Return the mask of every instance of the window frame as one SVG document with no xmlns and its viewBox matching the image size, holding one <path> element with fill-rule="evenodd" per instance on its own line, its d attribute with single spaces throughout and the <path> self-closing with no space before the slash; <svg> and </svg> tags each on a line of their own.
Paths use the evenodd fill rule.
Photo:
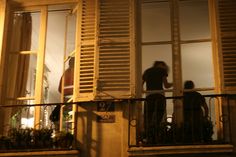
<svg viewBox="0 0 236 157">
<path fill-rule="evenodd" d="M 173 88 L 171 89 L 166 89 L 163 91 L 168 92 L 173 92 L 173 96 L 182 96 L 183 94 L 183 85 L 182 72 L 181 49 L 181 45 L 184 44 L 192 43 L 211 42 L 212 48 L 212 52 L 211 50 L 212 56 L 213 78 L 215 82 L 214 86 L 212 87 L 200 88 L 195 88 L 195 90 L 200 91 L 212 91 L 217 94 L 221 92 L 220 87 L 221 85 L 220 80 L 222 80 L 218 77 L 220 73 L 219 70 L 219 60 L 217 44 L 215 30 L 216 32 L 216 24 L 215 17 L 211 17 L 215 15 L 215 7 L 214 9 L 215 2 L 211 0 L 207 0 L 208 4 L 208 9 L 210 33 L 211 34 L 210 38 L 205 38 L 194 40 L 181 40 L 180 35 L 180 28 L 179 19 L 180 21 L 179 13 L 179 9 L 178 7 L 181 0 L 175 0 L 167 1 L 169 0 L 153 1 L 145 0 L 141 2 L 140 3 L 140 11 L 142 8 L 142 4 L 145 3 L 158 3 L 162 2 L 169 3 L 170 13 L 171 35 L 171 40 L 169 41 L 158 41 L 146 42 L 142 42 L 142 38 L 140 36 L 141 46 L 142 49 L 142 46 L 151 45 L 155 46 L 160 45 L 167 44 L 171 44 L 172 48 L 172 58 L 173 80 Z M 174 105 L 175 119 L 176 123 L 180 125 L 180 124 L 183 120 L 183 117 L 182 102 L 177 100 Z M 140 66 L 140 71 L 141 73 L 142 69 Z M 195 1 L 193 0 L 185 0 L 188 1 Z M 142 20 L 141 17 L 140 15 L 140 19 Z M 142 29 L 142 25 L 141 28 L 139 29 Z"/>
</svg>

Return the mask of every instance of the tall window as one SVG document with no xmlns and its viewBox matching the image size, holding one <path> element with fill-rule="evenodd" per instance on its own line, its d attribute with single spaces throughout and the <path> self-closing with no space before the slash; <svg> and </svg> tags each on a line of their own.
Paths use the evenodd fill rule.
<svg viewBox="0 0 236 157">
<path fill-rule="evenodd" d="M 174 81 L 175 85 L 172 91 L 167 91 L 166 96 L 176 95 L 177 91 L 182 91 L 182 86 L 185 80 L 193 80 L 197 89 L 202 93 L 214 93 L 214 76 L 213 63 L 210 28 L 209 21 L 208 0 L 157 0 L 153 1 L 149 0 L 144 0 L 142 3 L 142 56 L 142 72 L 143 72 L 152 65 L 155 60 L 163 60 L 168 64 L 170 69 L 168 79 L 170 82 Z M 172 101 L 167 102 L 167 114 L 172 115 L 173 111 Z"/>
<path fill-rule="evenodd" d="M 74 55 L 73 52 L 75 48 L 75 32 L 76 17 L 70 13 L 74 7 L 73 3 L 72 5 L 56 5 L 35 7 L 35 10 L 27 10 L 28 8 L 24 10 L 16 10 L 13 17 L 11 30 L 13 34 L 9 34 L 10 40 L 7 56 L 6 54 L 6 65 L 8 68 L 4 80 L 6 80 L 5 104 L 10 105 L 18 105 L 27 104 L 32 106 L 14 108 L 9 109 L 9 113 L 5 119 L 10 122 L 14 127 L 51 127 L 52 124 L 49 118 L 54 106 L 33 106 L 35 104 L 50 103 L 57 103 L 61 102 L 61 96 L 58 89 L 60 81 L 64 71 L 68 66 L 68 58 Z M 8 126 L 9 122 L 6 122 Z"/>
</svg>

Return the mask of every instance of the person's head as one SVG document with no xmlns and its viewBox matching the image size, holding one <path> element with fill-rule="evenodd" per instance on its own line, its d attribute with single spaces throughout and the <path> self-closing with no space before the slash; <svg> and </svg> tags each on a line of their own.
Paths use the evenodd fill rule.
<svg viewBox="0 0 236 157">
<path fill-rule="evenodd" d="M 195 85 L 194 85 L 193 81 L 189 80 L 188 80 L 186 81 L 185 81 L 184 85 L 184 89 L 193 89 Z"/>
<path fill-rule="evenodd" d="M 156 61 L 153 63 L 153 67 L 159 67 L 161 61 Z"/>
<path fill-rule="evenodd" d="M 163 61 L 155 61 L 153 65 L 153 67 L 158 68 L 162 68 L 166 70 L 168 72 L 169 72 L 169 68 L 167 64 Z"/>
<path fill-rule="evenodd" d="M 74 57 L 71 57 L 69 61 L 69 67 L 74 67 Z"/>
</svg>

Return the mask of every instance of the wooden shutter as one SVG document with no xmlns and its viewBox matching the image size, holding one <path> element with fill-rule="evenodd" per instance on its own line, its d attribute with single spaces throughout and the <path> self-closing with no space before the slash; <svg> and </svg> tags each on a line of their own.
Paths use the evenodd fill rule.
<svg viewBox="0 0 236 157">
<path fill-rule="evenodd" d="M 224 87 L 228 89 L 236 89 L 236 1 L 234 0 L 219 0 L 218 2 L 218 6 L 219 14 L 218 12 L 219 18 L 219 28 L 221 40 L 220 46 L 221 44 L 221 49 L 223 65 L 223 73 Z"/>
<path fill-rule="evenodd" d="M 134 26 L 134 0 L 83 0 L 82 4 L 81 37 L 80 41 L 81 45 L 80 50 L 80 70 L 79 93 L 80 100 L 102 99 L 106 98 L 110 99 L 115 98 L 128 98 L 133 95 L 134 87 L 134 70 L 130 67 L 134 67 L 135 61 L 135 53 Z"/>
<path fill-rule="evenodd" d="M 125 98 L 129 97 L 131 94 L 131 68 L 130 68 L 133 63 L 131 61 L 131 54 L 133 50 L 131 41 L 133 42 L 132 32 L 134 28 L 132 28 L 132 6 L 131 1 L 127 0 L 100 0 L 100 21 L 99 29 L 100 27 L 99 38 L 99 52 L 98 67 L 99 70 L 98 75 L 98 85 L 100 93 L 97 93 L 106 97 Z"/>
<path fill-rule="evenodd" d="M 81 3 L 80 14 L 77 16 L 81 16 L 80 26 L 80 35 L 79 46 L 80 44 L 79 51 L 79 82 L 78 86 L 79 90 L 79 97 L 78 101 L 82 101 L 85 100 L 85 101 L 93 99 L 94 92 L 94 88 L 95 84 L 94 85 L 95 59 L 96 38 L 96 13 L 96 5 L 95 0 L 82 0 Z"/>
</svg>

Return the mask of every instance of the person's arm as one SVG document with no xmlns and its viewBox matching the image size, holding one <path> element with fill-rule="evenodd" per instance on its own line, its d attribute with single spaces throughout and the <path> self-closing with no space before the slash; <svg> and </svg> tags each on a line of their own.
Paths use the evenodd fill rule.
<svg viewBox="0 0 236 157">
<path fill-rule="evenodd" d="M 142 80 L 142 86 L 144 86 L 145 80 Z"/>
<path fill-rule="evenodd" d="M 173 83 L 169 83 L 167 79 L 167 77 L 163 77 L 163 83 L 165 88 L 169 88 L 173 86 Z"/>
<path fill-rule="evenodd" d="M 146 81 L 146 70 L 142 76 L 142 89 L 144 92 L 145 87 L 144 89 L 144 85 Z"/>
<path fill-rule="evenodd" d="M 62 82 L 62 78 L 61 76 L 58 88 L 58 92 L 61 93 L 61 92 L 62 84 L 61 86 Z"/>
<path fill-rule="evenodd" d="M 203 106 L 205 114 L 205 117 L 208 117 L 209 116 L 209 112 L 208 107 L 205 101 L 205 99 L 203 105 Z"/>
<path fill-rule="evenodd" d="M 199 102 L 201 106 L 201 107 L 204 111 L 203 110 L 204 116 L 205 117 L 207 118 L 209 116 L 209 112 L 208 107 L 206 102 L 205 97 L 198 92 L 197 92 L 199 96 L 199 101 L 201 102 Z"/>
</svg>

